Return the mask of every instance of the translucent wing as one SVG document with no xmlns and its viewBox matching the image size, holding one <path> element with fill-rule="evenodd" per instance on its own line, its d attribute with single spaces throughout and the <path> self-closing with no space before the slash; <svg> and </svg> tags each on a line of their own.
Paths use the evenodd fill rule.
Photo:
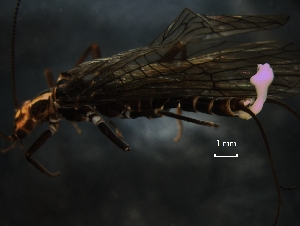
<svg viewBox="0 0 300 226">
<path fill-rule="evenodd" d="M 214 37 L 226 36 L 238 33 L 256 30 L 269 29 L 282 25 L 288 18 L 280 16 L 262 16 L 258 17 L 250 16 L 228 17 L 224 16 L 212 17 L 197 15 L 186 9 L 153 43 L 146 47 L 124 52 L 112 57 L 86 62 L 68 72 L 71 78 L 58 100 L 61 106 L 67 106 L 94 105 L 119 101 L 129 101 L 141 99 L 153 99 L 196 96 L 227 97 L 249 97 L 256 96 L 255 89 L 250 83 L 249 78 L 256 73 L 256 64 L 270 63 L 275 73 L 275 80 L 270 88 L 270 95 L 277 97 L 284 97 L 294 95 L 300 92 L 299 83 L 299 59 L 293 54 L 299 51 L 298 47 L 290 43 L 278 42 L 259 42 L 246 44 L 234 42 L 202 40 Z M 170 51 L 174 54 L 170 57 L 165 57 Z M 202 19 L 206 17 L 206 22 L 198 22 Z M 204 27 L 210 27 L 209 33 Z"/>
<path fill-rule="evenodd" d="M 216 16 L 212 16 L 200 14 L 196 14 L 187 8 L 183 10 L 183 11 L 162 34 L 155 39 L 150 45 L 163 45 L 181 41 L 181 42 L 186 43 L 193 40 L 208 40 L 243 33 L 261 30 L 265 30 L 274 29 L 279 27 L 283 25 L 289 20 L 289 16 L 253 16 L 249 15 L 245 16 L 228 16 L 222 15 Z"/>
</svg>

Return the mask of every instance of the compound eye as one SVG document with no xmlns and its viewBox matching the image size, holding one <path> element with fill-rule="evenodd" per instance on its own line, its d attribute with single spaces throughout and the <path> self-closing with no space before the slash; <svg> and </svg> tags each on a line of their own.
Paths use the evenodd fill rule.
<svg viewBox="0 0 300 226">
<path fill-rule="evenodd" d="M 18 129 L 15 133 L 17 135 L 18 139 L 22 139 L 26 137 L 27 136 L 27 132 L 26 131 L 22 129 Z"/>
<path fill-rule="evenodd" d="M 38 100 L 32 104 L 30 110 L 31 108 L 31 116 L 37 120 L 41 120 L 48 116 L 49 100 Z"/>
</svg>

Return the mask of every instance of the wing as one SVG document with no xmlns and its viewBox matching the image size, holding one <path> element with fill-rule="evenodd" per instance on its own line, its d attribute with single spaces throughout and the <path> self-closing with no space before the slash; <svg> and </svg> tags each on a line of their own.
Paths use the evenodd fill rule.
<svg viewBox="0 0 300 226">
<path fill-rule="evenodd" d="M 265 15 L 261 16 L 253 16 L 249 15 L 245 16 L 231 16 L 221 15 L 217 16 L 198 14 L 193 13 L 192 11 L 186 8 L 168 27 L 165 31 L 154 40 L 150 45 L 163 45 L 181 41 L 181 42 L 186 43 L 193 40 L 209 40 L 228 36 L 237 34 L 244 33 L 261 30 L 265 30 L 274 29 L 279 27 L 283 25 L 289 20 L 289 16 L 269 16 Z"/>
<path fill-rule="evenodd" d="M 141 99 L 153 99 L 194 96 L 229 97 L 249 97 L 256 96 L 255 89 L 249 82 L 249 78 L 256 73 L 256 64 L 269 62 L 275 71 L 275 80 L 268 93 L 275 97 L 284 97 L 294 95 L 300 92 L 299 87 L 299 59 L 292 53 L 297 53 L 300 49 L 291 43 L 277 42 L 260 42 L 244 44 L 235 42 L 217 41 L 202 41 L 212 37 L 226 36 L 238 33 L 256 30 L 269 29 L 282 25 L 284 17 L 278 16 L 255 17 L 251 16 L 229 17 L 221 16 L 204 18 L 218 18 L 218 21 L 225 21 L 227 25 L 231 21 L 236 21 L 227 28 L 216 22 L 204 23 L 197 22 L 197 18 L 203 19 L 204 15 L 196 15 L 185 9 L 182 14 L 151 44 L 143 48 L 132 50 L 107 58 L 86 62 L 68 72 L 71 78 L 65 87 L 64 92 L 57 101 L 62 106 L 71 107 L 85 105 L 94 105 L 119 101 L 129 101 Z M 203 24 L 208 24 L 211 28 L 208 36 L 207 28 L 203 30 Z M 185 28 L 181 33 L 176 31 L 182 24 Z M 187 15 L 194 15 L 193 19 L 186 21 Z M 164 57 L 172 51 L 172 57 Z M 242 21 L 256 21 L 251 23 Z"/>
</svg>

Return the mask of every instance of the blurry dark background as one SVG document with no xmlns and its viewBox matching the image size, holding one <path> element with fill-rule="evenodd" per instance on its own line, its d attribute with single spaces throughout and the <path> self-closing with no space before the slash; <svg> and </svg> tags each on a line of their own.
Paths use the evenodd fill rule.
<svg viewBox="0 0 300 226">
<path fill-rule="evenodd" d="M 90 123 L 78 123 L 83 132 L 79 136 L 69 122 L 62 121 L 58 132 L 33 156 L 51 171 L 61 170 L 62 175 L 56 178 L 50 178 L 42 174 L 24 159 L 24 152 L 48 125 L 39 126 L 24 142 L 24 150 L 18 146 L 7 154 L 0 154 L 0 226 L 23 225 L 173 225 L 272 225 L 276 215 L 277 205 L 277 196 L 275 185 L 263 140 L 253 120 L 246 121 L 235 118 L 212 116 L 199 113 L 185 115 L 200 119 L 212 121 L 222 124 L 218 130 L 185 123 L 183 139 L 178 144 L 172 141 L 177 132 L 175 120 L 166 118 L 151 120 L 142 118 L 135 120 L 114 120 L 133 149 L 130 153 L 125 154 L 115 146 Z M 285 26 L 275 30 L 260 32 L 234 37 L 235 40 L 288 40 L 299 44 L 300 1 L 276 0 L 265 1 L 235 0 L 228 1 L 218 0 L 152 1 L 154 0 L 122 1 L 113 0 L 109 1 L 58 1 L 24 0 L 21 4 L 18 18 L 16 46 L 16 68 L 18 97 L 20 102 L 32 98 L 47 87 L 43 74 L 44 69 L 51 68 L 57 78 L 59 72 L 70 70 L 88 44 L 95 42 L 100 44 L 104 57 L 130 49 L 146 45 L 156 38 L 177 16 L 186 6 L 196 13 L 240 15 L 279 14 L 290 15 L 291 19 Z M 284 186 L 292 186 L 300 183 L 299 122 L 288 112 L 277 106 L 267 105 L 259 115 L 268 137 L 280 184 Z M 11 87 L 10 68 L 10 50 L 12 21 L 15 1 L 0 1 L 1 56 L 0 63 L 1 72 L 0 85 L 0 131 L 7 134 L 12 134 L 14 110 Z M 300 225 L 300 190 L 282 192 L 282 210 L 278 225 Z M 217 148 L 217 140 L 237 142 L 237 147 Z M 300 113 L 300 97 L 284 100 Z M 224 155 L 240 154 L 238 158 L 214 158 L 213 154 Z M 0 139 L 0 148 L 6 148 L 11 144 Z"/>
</svg>

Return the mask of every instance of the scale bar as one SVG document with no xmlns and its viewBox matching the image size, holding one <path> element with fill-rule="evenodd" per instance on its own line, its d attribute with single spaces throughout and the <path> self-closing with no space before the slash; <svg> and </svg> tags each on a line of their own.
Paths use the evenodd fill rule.
<svg viewBox="0 0 300 226">
<path fill-rule="evenodd" d="M 238 157 L 238 154 L 237 154 L 234 156 L 218 156 L 215 154 L 214 153 L 214 157 Z"/>
</svg>

